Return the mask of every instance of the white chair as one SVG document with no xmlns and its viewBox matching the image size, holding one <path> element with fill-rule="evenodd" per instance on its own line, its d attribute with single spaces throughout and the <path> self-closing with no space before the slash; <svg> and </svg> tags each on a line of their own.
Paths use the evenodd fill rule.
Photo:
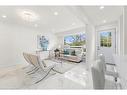
<svg viewBox="0 0 127 95">
<path fill-rule="evenodd" d="M 91 69 L 93 82 L 93 88 L 96 89 L 116 89 L 116 87 L 114 81 L 111 81 L 106 78 L 108 77 L 105 77 L 105 74 L 103 66 L 103 62 L 100 60 L 96 60 L 92 65 Z"/>
<path fill-rule="evenodd" d="M 100 60 L 98 60 L 94 63 L 93 64 L 91 68 L 92 74 L 93 84 L 93 88 L 96 89 L 104 89 L 105 85 L 105 78 L 104 74 L 103 65 Z"/>
<path fill-rule="evenodd" d="M 127 89 L 127 55 L 115 55 L 114 53 L 113 57 L 115 65 L 116 63 L 117 68 L 116 69 L 119 74 L 119 78 L 118 82 L 119 82 L 120 89 Z"/>
<path fill-rule="evenodd" d="M 38 68 L 36 69 L 31 70 L 33 71 L 33 72 L 29 74 L 34 74 L 35 73 L 39 70 L 41 70 L 43 73 L 42 72 L 43 76 L 40 80 L 39 80 L 36 82 L 34 83 L 39 83 L 41 81 L 45 78 L 46 78 L 46 75 L 47 77 L 49 73 L 53 70 L 54 72 L 53 67 L 54 69 L 55 65 L 49 66 L 47 67 L 45 63 L 43 61 L 39 61 L 39 59 L 37 55 L 30 54 L 26 53 L 23 53 L 24 57 L 28 63 L 32 64 L 34 67 L 34 68 Z"/>
<path fill-rule="evenodd" d="M 23 55 L 25 59 L 29 64 L 28 67 L 32 67 L 29 69 L 33 69 L 32 70 L 25 72 L 29 74 L 35 73 L 38 69 L 39 71 L 39 68 L 34 65 L 30 60 L 30 55 L 27 53 L 23 53 Z M 26 66 L 25 68 L 27 68 Z"/>
<path fill-rule="evenodd" d="M 118 74 L 115 69 L 116 69 L 116 65 L 106 64 L 105 62 L 105 58 L 103 54 L 101 54 L 98 56 L 101 61 L 102 61 L 105 75 L 108 75 L 114 77 L 115 81 L 116 82 L 117 82 Z M 109 69 L 110 68 L 112 69 Z"/>
</svg>

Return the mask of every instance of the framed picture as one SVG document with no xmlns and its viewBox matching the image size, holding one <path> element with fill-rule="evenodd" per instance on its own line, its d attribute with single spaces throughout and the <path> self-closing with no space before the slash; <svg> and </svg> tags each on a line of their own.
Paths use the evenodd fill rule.
<svg viewBox="0 0 127 95">
<path fill-rule="evenodd" d="M 48 38 L 44 37 L 46 36 L 37 35 L 37 48 L 44 50 L 42 51 L 47 51 L 48 45 L 49 45 L 49 41 Z"/>
</svg>

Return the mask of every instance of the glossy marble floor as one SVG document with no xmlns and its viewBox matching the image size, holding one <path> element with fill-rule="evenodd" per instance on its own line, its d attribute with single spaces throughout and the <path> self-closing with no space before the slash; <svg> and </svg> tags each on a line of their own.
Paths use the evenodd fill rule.
<svg viewBox="0 0 127 95">
<path fill-rule="evenodd" d="M 42 77 L 41 76 L 41 74 L 39 74 L 39 72 L 33 75 L 30 75 L 30 76 L 25 73 L 26 72 L 23 68 L 22 70 L 22 66 L 14 67 L 16 68 L 11 67 L 13 68 L 8 67 L 10 68 L 1 69 L 0 76 L 0 89 L 91 89 L 91 83 L 89 75 L 90 75 L 88 71 L 86 69 L 85 63 L 74 63 L 76 64 L 69 62 L 63 62 L 62 65 L 60 65 L 58 66 L 62 66 L 62 70 L 65 72 L 62 74 L 57 73 L 54 75 L 52 75 L 53 72 L 51 72 L 51 75 L 49 75 L 46 79 L 42 81 L 37 84 L 35 84 L 35 81 Z M 51 63 L 51 61 L 47 61 L 47 63 Z"/>
<path fill-rule="evenodd" d="M 59 65 L 58 70 L 60 70 L 65 73 L 61 74 L 58 73 L 54 74 L 54 72 L 50 72 L 52 73 L 46 78 L 42 81 L 37 84 L 34 83 L 41 78 L 42 74 L 42 73 L 39 72 L 33 75 L 27 75 L 26 72 L 27 69 L 23 69 L 22 66 L 11 67 L 7 68 L 0 69 L 0 89 L 92 89 L 92 80 L 90 71 L 87 70 L 87 68 L 86 63 L 82 62 L 80 63 L 76 63 L 68 62 L 66 61 Z M 110 84 L 108 84 L 111 89 L 114 88 L 111 84 L 112 83 L 108 82 Z M 46 62 L 47 64 L 55 61 L 47 60 Z"/>
</svg>

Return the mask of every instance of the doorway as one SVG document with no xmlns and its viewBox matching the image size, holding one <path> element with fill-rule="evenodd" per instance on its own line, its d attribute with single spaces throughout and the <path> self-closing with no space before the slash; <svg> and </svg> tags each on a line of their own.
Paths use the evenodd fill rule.
<svg viewBox="0 0 127 95">
<path fill-rule="evenodd" d="M 108 63 L 113 64 L 113 54 L 117 53 L 116 52 L 116 29 L 115 28 L 113 29 L 98 31 L 97 34 L 97 55 L 102 54 L 105 56 L 105 62 Z"/>
</svg>

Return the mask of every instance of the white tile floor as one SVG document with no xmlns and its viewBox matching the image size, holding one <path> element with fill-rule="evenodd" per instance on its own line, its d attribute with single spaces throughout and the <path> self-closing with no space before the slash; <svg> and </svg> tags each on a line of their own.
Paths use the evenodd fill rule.
<svg viewBox="0 0 127 95">
<path fill-rule="evenodd" d="M 2 72 L 1 74 L 0 72 L 0 89 L 88 89 L 92 88 L 90 86 L 89 72 L 85 69 L 85 65 L 82 63 L 75 63 L 77 64 L 69 63 L 69 64 L 66 62 L 61 63 L 63 64 L 64 70 L 62 70 L 66 73 L 62 74 L 58 74 L 58 73 L 54 75 L 52 75 L 48 77 L 44 80 L 37 84 L 34 84 L 35 80 L 37 80 L 39 78 L 39 74 L 33 75 L 37 77 L 38 78 L 33 78 L 32 76 L 28 76 L 25 72 L 26 71 L 21 68 L 22 67 L 15 68 L 17 69 L 12 69 L 11 67 L 10 71 L 8 68 L 8 71 L 3 69 Z"/>
<path fill-rule="evenodd" d="M 83 63 L 77 63 L 75 64 L 71 62 L 63 62 L 62 65 L 58 65 L 62 67 L 62 69 L 61 71 L 65 73 L 61 74 L 58 73 L 54 75 L 49 76 L 44 80 L 40 82 L 37 84 L 34 83 L 41 78 L 41 74 L 39 72 L 35 74 L 30 76 L 26 74 L 26 70 L 22 69 L 22 66 L 18 66 L 14 68 L 6 68 L 0 69 L 0 89 L 92 89 L 92 81 L 91 74 L 87 69 L 86 64 L 82 62 Z M 47 63 L 51 63 L 51 61 L 49 60 L 47 60 Z M 109 86 L 111 87 L 113 86 Z M 113 88 L 109 88 L 111 89 Z"/>
</svg>

